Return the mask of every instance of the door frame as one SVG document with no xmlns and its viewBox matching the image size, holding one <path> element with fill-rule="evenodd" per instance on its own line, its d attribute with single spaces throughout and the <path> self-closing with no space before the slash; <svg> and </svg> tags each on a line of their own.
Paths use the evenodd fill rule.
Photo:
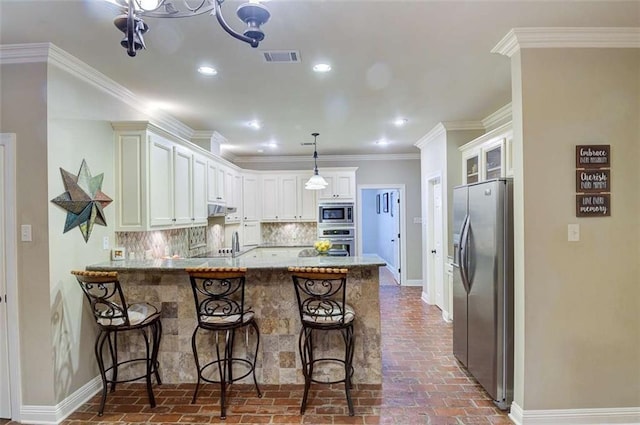
<svg viewBox="0 0 640 425">
<path fill-rule="evenodd" d="M 5 148 L 4 180 L 5 184 L 4 191 L 5 196 L 4 203 L 5 227 L 4 231 L 5 239 L 4 254 L 7 297 L 8 350 L 11 410 L 11 420 L 20 422 L 21 418 L 20 413 L 22 402 L 20 351 L 18 298 L 17 269 L 17 222 L 16 199 L 16 135 L 12 133 L 0 133 L 0 142 Z"/>
<path fill-rule="evenodd" d="M 422 300 L 429 304 L 435 305 L 436 301 L 435 292 L 435 286 L 433 270 L 437 267 L 441 267 L 443 274 L 443 294 L 444 304 L 447 305 L 446 312 L 443 309 L 443 318 L 452 307 L 448 306 L 449 292 L 447 285 L 444 281 L 445 271 L 445 253 L 448 257 L 447 215 L 448 215 L 446 190 L 446 183 L 441 173 L 437 172 L 429 175 L 424 178 L 423 196 L 423 210 L 425 215 L 422 219 L 427 221 L 423 225 L 423 259 L 426 259 L 426 267 L 423 267 L 423 289 Z M 435 182 L 440 182 L 441 192 L 442 234 L 442 248 L 443 252 L 441 264 L 434 264 L 435 260 L 430 253 L 434 248 L 432 235 L 434 221 L 433 217 L 434 213 L 434 207 L 432 204 L 432 194 L 433 186 Z"/>
<path fill-rule="evenodd" d="M 400 251 L 399 255 L 400 259 L 400 279 L 399 283 L 401 286 L 406 285 L 407 280 L 406 249 L 406 204 L 405 200 L 406 184 L 359 184 L 357 187 L 357 200 L 356 204 L 357 218 L 356 228 L 357 254 L 362 256 L 362 199 L 364 190 L 397 190 L 399 194 L 399 202 L 398 206 L 400 213 L 398 216 L 400 232 L 400 242 L 399 247 Z"/>
</svg>

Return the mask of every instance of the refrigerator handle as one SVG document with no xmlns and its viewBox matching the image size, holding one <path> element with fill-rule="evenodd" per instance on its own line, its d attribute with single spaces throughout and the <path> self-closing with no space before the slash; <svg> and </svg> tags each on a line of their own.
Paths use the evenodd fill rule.
<svg viewBox="0 0 640 425">
<path fill-rule="evenodd" d="M 461 232 L 459 250 L 459 265 L 461 277 L 462 282 L 466 292 L 468 293 L 470 289 L 469 285 L 468 276 L 468 263 L 467 259 L 468 239 L 469 219 L 469 215 L 466 215 L 463 223 Z"/>
</svg>

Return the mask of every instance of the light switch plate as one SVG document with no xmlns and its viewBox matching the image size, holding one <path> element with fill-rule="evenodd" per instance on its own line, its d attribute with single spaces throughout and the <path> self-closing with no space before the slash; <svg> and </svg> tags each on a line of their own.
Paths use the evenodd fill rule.
<svg viewBox="0 0 640 425">
<path fill-rule="evenodd" d="M 568 227 L 568 241 L 573 242 L 579 241 L 580 239 L 580 231 L 579 224 L 569 224 Z"/>
<path fill-rule="evenodd" d="M 21 225 L 21 241 L 26 242 L 31 242 L 32 240 L 32 226 L 28 224 L 23 224 L 25 225 Z"/>
<path fill-rule="evenodd" d="M 108 236 L 104 236 L 103 239 L 103 250 L 108 250 L 109 248 L 109 238 Z"/>
</svg>

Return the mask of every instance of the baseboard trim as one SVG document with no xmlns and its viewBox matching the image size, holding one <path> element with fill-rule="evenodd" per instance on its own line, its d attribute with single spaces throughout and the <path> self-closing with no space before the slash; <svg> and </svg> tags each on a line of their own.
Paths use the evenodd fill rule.
<svg viewBox="0 0 640 425">
<path fill-rule="evenodd" d="M 405 286 L 422 286 L 422 280 L 420 279 L 406 279 L 404 287 Z"/>
<path fill-rule="evenodd" d="M 61 402 L 54 406 L 23 405 L 20 410 L 21 424 L 30 424 L 47 425 L 51 424 L 56 425 L 60 423 L 102 389 L 102 382 L 100 376 L 97 376 Z"/>
<path fill-rule="evenodd" d="M 620 408 L 575 409 L 533 410 L 524 410 L 514 402 L 511 407 L 509 418 L 517 425 L 636 425 L 640 424 L 640 407 Z"/>
<path fill-rule="evenodd" d="M 421 299 L 425 304 L 429 304 L 428 297 L 428 295 L 424 290 L 421 294 Z"/>
</svg>

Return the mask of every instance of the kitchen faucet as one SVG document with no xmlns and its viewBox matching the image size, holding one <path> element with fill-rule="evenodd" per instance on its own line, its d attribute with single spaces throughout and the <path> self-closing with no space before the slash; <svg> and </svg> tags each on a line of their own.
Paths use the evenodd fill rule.
<svg viewBox="0 0 640 425">
<path fill-rule="evenodd" d="M 239 241 L 239 236 L 237 231 L 234 231 L 232 235 L 232 246 L 231 248 L 232 258 L 235 258 L 237 254 L 238 254 L 240 250 Z"/>
</svg>

